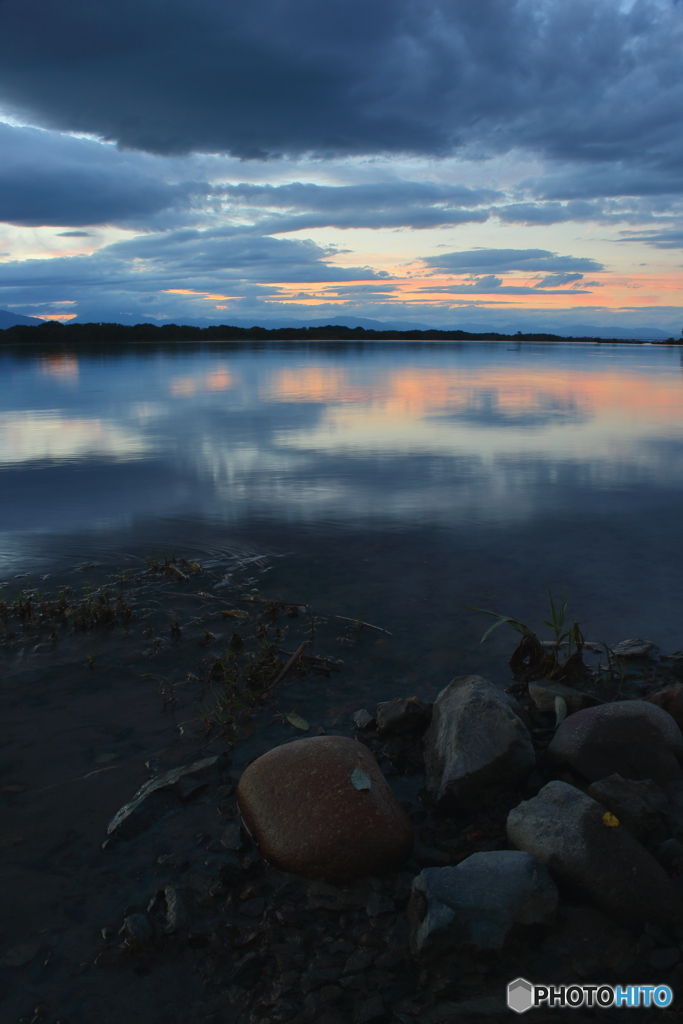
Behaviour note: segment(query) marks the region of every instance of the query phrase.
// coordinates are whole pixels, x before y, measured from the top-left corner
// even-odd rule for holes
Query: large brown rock
[[[660,788],[683,777],[680,762],[683,758],[683,736],[675,721],[666,711],[647,701],[634,700],[616,702],[582,710],[568,717],[559,727],[546,751],[546,759],[551,764],[569,767],[592,783],[617,773],[626,779],[641,780],[652,779]]]
[[[240,780],[237,791],[238,804],[244,821],[265,859],[281,870],[309,878],[343,882],[396,869],[410,856],[413,846],[412,825],[388,786],[377,763],[367,747],[357,741],[337,736],[323,736],[298,740],[272,749],[248,766]],[[352,777],[359,766],[369,782],[369,788],[357,788]],[[364,779],[356,777],[356,782],[366,786]]]

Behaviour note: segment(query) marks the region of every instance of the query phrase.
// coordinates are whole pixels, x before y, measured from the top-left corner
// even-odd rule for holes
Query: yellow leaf
[[[608,811],[602,816],[602,821],[606,826],[611,827],[616,827],[619,825],[619,821],[615,815]]]

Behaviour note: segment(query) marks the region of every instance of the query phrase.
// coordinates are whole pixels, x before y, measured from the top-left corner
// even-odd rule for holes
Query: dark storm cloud
[[[187,208],[197,195],[206,194],[210,186],[194,183],[169,184],[160,177],[156,166],[160,161],[136,154],[129,157],[110,146],[104,146],[92,141],[29,128],[19,128],[0,122],[0,221],[26,226],[116,224],[124,226],[150,223],[155,215],[170,208]]]
[[[279,233],[319,227],[402,227],[423,228],[488,220],[488,204],[503,197],[498,190],[397,180],[375,183],[332,186],[298,182],[280,185],[216,183],[182,179],[182,173],[194,168],[139,153],[121,153],[114,147],[91,140],[0,123],[0,221],[28,226],[112,224],[116,226],[158,229],[221,214],[241,222],[248,221],[257,234]],[[87,237],[87,232],[60,232],[61,237]],[[167,181],[168,177],[181,173],[180,181]]]
[[[429,267],[442,273],[461,274],[481,273],[498,274],[510,271],[531,272],[549,272],[555,274],[597,272],[603,269],[603,265],[589,258],[566,256],[558,256],[547,250],[539,249],[479,249],[475,250],[445,253],[430,257],[424,257],[423,262]]]
[[[645,152],[650,165],[679,166],[683,90],[680,67],[683,19],[680,5],[669,0],[491,0],[373,0],[256,0],[240,4],[223,0],[64,0],[5,0],[0,7],[0,103],[44,126],[94,133],[128,147],[159,153],[228,152],[249,158],[278,153],[359,154],[390,153],[447,154],[463,146],[479,156],[516,147],[563,159],[636,163]]]

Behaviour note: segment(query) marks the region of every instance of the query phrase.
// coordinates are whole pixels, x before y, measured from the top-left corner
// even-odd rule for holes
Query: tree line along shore
[[[202,327],[168,324],[160,326],[149,324],[123,325],[115,323],[62,323],[58,321],[47,321],[39,325],[16,325],[0,331],[0,340],[4,342],[58,342],[62,343],[121,342],[249,341],[254,340],[293,341],[307,340],[314,341],[477,341],[585,342],[609,344],[643,344],[641,339],[563,336],[549,333],[523,333],[507,334],[492,332],[475,333],[461,330],[439,330],[381,331],[359,327],[352,328],[336,325],[318,327],[269,329],[256,326],[247,328],[225,325]],[[654,344],[680,345],[683,339],[672,338],[650,342]]]

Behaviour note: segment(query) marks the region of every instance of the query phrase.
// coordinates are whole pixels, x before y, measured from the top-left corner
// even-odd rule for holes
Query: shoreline
[[[669,982],[679,995],[683,971],[671,961],[680,938],[665,930],[635,931],[562,887],[555,922],[538,933],[520,933],[499,953],[474,948],[423,962],[409,950],[411,886],[422,873],[454,869],[472,857],[506,855],[505,821],[514,807],[527,806],[558,772],[545,765],[544,754],[556,728],[557,706],[542,710],[519,681],[508,687],[521,702],[540,769],[509,795],[490,790],[479,806],[469,810],[440,810],[425,796],[420,737],[378,733],[375,713],[361,710],[357,694],[349,694],[354,710],[330,720],[304,702],[299,684],[282,694],[282,715],[273,717],[272,697],[234,736],[210,736],[197,720],[173,723],[159,705],[170,696],[133,678],[132,663],[118,691],[119,727],[146,710],[145,749],[133,747],[117,772],[105,749],[91,775],[57,781],[52,793],[67,796],[76,828],[63,837],[47,824],[46,850],[32,849],[32,839],[9,848],[9,858],[24,857],[33,892],[20,885],[11,900],[31,905],[39,927],[30,935],[21,916],[3,934],[0,969],[6,978],[6,1009],[17,1018],[33,1023],[32,1005],[46,1005],[49,1024],[56,1020],[178,1024],[292,1024],[408,1021],[412,1024],[485,1023],[505,1015],[504,988],[517,974],[545,984]],[[266,863],[240,823],[235,791],[245,768],[265,751],[303,736],[342,736],[365,743],[412,822],[417,840],[412,856],[400,871],[340,886],[287,874]],[[155,561],[139,580],[143,589],[135,621],[139,630],[160,595],[173,607],[185,586],[192,607],[178,625],[160,608],[156,614],[171,633],[165,644],[173,646],[178,630],[201,645],[202,658],[245,621],[232,613],[238,594],[231,589],[203,598],[207,584],[192,562]],[[107,842],[107,824],[142,785],[172,770],[218,757],[201,784],[149,819],[137,835]],[[632,661],[626,680],[605,677],[603,690],[589,685],[601,699],[644,702],[652,691],[681,680],[683,664],[679,655]],[[239,595],[274,640],[279,629],[308,622],[300,605],[254,593],[246,579]],[[14,785],[3,798],[14,809],[35,803],[39,791]],[[293,703],[308,717],[306,732],[286,717]],[[143,658],[148,661],[160,630],[152,619]],[[92,669],[84,667],[83,678],[94,678],[105,667],[105,650]],[[562,782],[586,789],[580,778],[563,773]],[[397,684],[395,698],[405,700],[409,691]],[[534,1018],[544,1022],[555,1018],[538,1010]],[[309,621],[321,629],[318,614]],[[224,639],[215,634],[224,622]]]
[[[476,333],[457,330],[393,331],[382,331],[334,326],[295,329],[291,328],[269,329],[260,327],[244,328],[222,325],[203,328],[171,324],[160,326],[148,324],[126,325],[105,323],[65,324],[58,321],[47,321],[39,325],[16,325],[0,331],[0,345],[35,343],[83,344],[91,342],[108,344],[162,342],[249,342],[253,341],[312,342],[457,342],[464,341],[570,343],[588,344],[682,346],[683,339],[632,339],[583,336],[563,336],[544,332],[505,334],[493,332]]]

